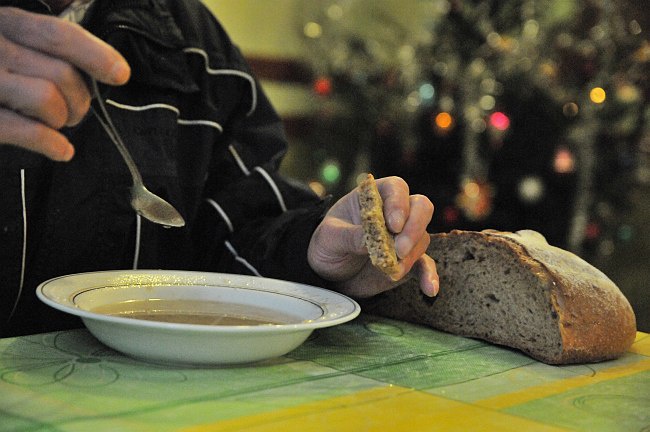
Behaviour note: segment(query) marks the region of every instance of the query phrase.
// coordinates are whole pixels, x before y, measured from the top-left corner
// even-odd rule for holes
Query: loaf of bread
[[[440,292],[436,298],[429,298],[421,294],[416,281],[410,280],[393,290],[381,294],[367,301],[363,306],[365,312],[427,325],[454,334],[481,339],[520,350],[537,360],[550,364],[594,362],[620,357],[635,340],[636,328],[635,315],[629,303],[616,285],[603,273],[574,254],[548,244],[542,235],[534,231],[500,232],[489,230],[480,232],[455,230],[449,233],[432,234],[428,254],[435,259],[440,277]]]
[[[383,201],[376,185],[375,179],[371,174],[367,174],[365,178],[359,183],[359,206],[362,226],[364,230],[364,242],[368,250],[369,256],[373,265],[394,279],[399,270],[399,265],[395,250],[393,237],[387,228],[383,212]]]

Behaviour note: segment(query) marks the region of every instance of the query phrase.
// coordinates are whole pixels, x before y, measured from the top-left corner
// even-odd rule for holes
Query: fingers
[[[52,128],[59,129],[67,123],[69,118],[67,105],[63,96],[51,82],[40,79],[34,79],[0,71],[0,105],[30,118],[39,119],[46,125]]]
[[[421,256],[414,266],[413,269],[420,284],[421,291],[428,297],[434,297],[438,295],[440,288],[440,283],[435,261],[429,256],[425,254]]]
[[[418,261],[421,257],[426,256],[426,252],[430,243],[430,237],[428,233],[424,232],[415,242],[409,253],[400,259],[399,263],[402,269],[402,271],[395,276],[395,280],[399,280],[406,276],[412,268]]]
[[[400,280],[411,270],[419,274],[420,287],[425,295],[432,296],[437,295],[439,288],[439,280],[436,269],[435,263],[426,253],[430,242],[430,238],[427,229],[433,214],[434,206],[426,196],[417,194],[411,195],[407,184],[403,179],[396,177],[390,177],[376,181],[384,202],[384,213],[388,227],[395,235],[395,247],[403,272],[397,276]]]
[[[388,229],[393,233],[397,233],[401,232],[406,221],[409,216],[409,188],[406,182],[402,179],[398,177],[385,177],[377,180],[377,186],[384,202],[384,214]]]
[[[40,153],[55,161],[68,161],[74,156],[74,148],[70,143],[65,136],[53,129],[47,127],[40,123],[25,117],[19,115],[12,111],[0,108],[0,124],[2,127],[0,131],[0,143],[10,143],[29,150]]]
[[[399,258],[403,258],[409,255],[422,236],[428,237],[427,232],[427,227],[431,220],[434,209],[433,205],[429,199],[422,195],[411,195],[408,200],[408,217],[405,222],[402,229],[395,237],[395,242],[396,252]]]
[[[113,85],[123,84],[129,79],[130,69],[124,58],[113,48],[78,25],[54,17],[30,13],[14,8],[1,7],[0,12],[0,115],[3,121],[0,130],[0,144],[10,144],[38,152],[54,160],[60,161],[69,160],[74,153],[72,146],[57,129],[78,124],[90,109],[91,96],[83,76],[84,72],[98,80]]]
[[[4,8],[0,14],[0,27],[2,35],[16,44],[45,54],[50,57],[63,60],[84,71],[100,81],[109,84],[117,85],[124,84],[130,76],[130,69],[126,61],[114,48],[88,32],[78,25],[54,17],[30,13],[12,8]]]
[[[76,68],[60,59],[52,58],[33,50],[21,47],[5,39],[0,44],[0,66],[5,72],[0,71],[0,85],[4,84],[3,90],[7,92],[0,104],[41,120],[52,127],[59,128],[65,125],[71,126],[80,122],[89,108],[91,97],[87,85]],[[53,116],[63,116],[62,121],[57,121]],[[55,102],[63,102],[63,105],[56,106]],[[39,112],[47,108],[47,113]]]
[[[399,177],[387,177],[376,181],[384,203],[384,213],[388,229],[395,234],[395,246],[398,257],[402,259],[409,255],[416,244],[425,232],[434,212],[434,206],[426,196],[418,194],[411,195],[407,183]]]

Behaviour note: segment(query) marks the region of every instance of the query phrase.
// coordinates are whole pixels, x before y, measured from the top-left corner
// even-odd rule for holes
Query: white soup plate
[[[164,270],[118,270],[67,275],[49,280],[37,286],[37,295],[43,302],[54,308],[80,317],[90,332],[99,340],[108,346],[135,358],[158,363],[205,365],[228,365],[256,362],[284,355],[301,345],[314,330],[344,323],[353,319],[360,313],[360,307],[354,300],[333,291],[297,283],[266,278],[230,274]],[[146,320],[98,312],[112,305],[151,300],[178,302],[188,301],[192,305],[213,304],[227,304],[231,308],[259,308],[272,315],[276,313],[287,318],[279,324],[249,325],[224,325],[180,323]]]

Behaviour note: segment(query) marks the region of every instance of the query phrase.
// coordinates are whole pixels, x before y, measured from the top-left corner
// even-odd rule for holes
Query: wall
[[[266,92],[281,116],[288,119],[302,116],[311,109],[311,95],[305,82],[306,72],[300,68],[300,60],[302,52],[299,23],[299,16],[304,0],[275,0],[271,1],[249,0],[204,0],[205,4],[217,17],[235,42],[250,61]]]

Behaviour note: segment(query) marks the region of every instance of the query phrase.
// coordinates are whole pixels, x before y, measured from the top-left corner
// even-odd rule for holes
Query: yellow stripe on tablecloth
[[[510,393],[472,402],[483,407],[495,410],[499,410],[523,404],[532,401],[562,393],[572,389],[627,376],[633,375],[637,373],[650,370],[650,359],[601,370],[594,375],[588,376],[579,376],[560,380]]]
[[[389,386],[362,391],[354,394],[301,405],[266,413],[198,426],[183,430],[187,432],[240,431],[254,432],[275,431],[334,431],[341,432],[380,431],[442,431],[494,430],[519,432],[524,431],[564,431],[564,429],[546,425],[530,420],[421,392],[397,386]]]
[[[635,341],[629,351],[633,353],[639,354],[647,356],[650,356],[650,334],[645,333],[641,332],[637,332],[637,335]]]

